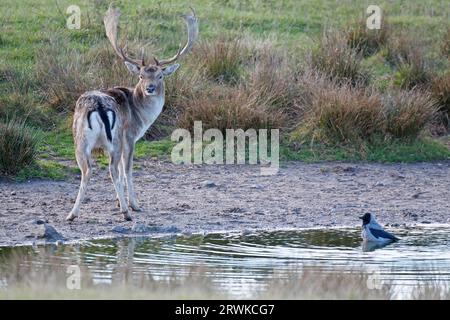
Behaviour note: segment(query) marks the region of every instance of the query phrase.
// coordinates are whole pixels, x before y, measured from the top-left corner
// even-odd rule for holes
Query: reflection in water
[[[369,272],[375,268],[379,271],[379,280],[391,283],[400,295],[408,293],[412,286],[430,283],[448,286],[450,282],[450,227],[423,227],[395,231],[402,236],[402,240],[381,248],[373,248],[361,243],[360,228],[331,229],[318,229],[291,231],[259,232],[244,235],[236,234],[216,234],[172,237],[168,238],[134,238],[114,240],[100,240],[57,247],[53,246],[16,248],[0,248],[0,261],[8,261],[8,256],[16,256],[20,250],[27,257],[23,263],[31,263],[42,268],[58,260],[67,264],[77,264],[87,267],[97,283],[110,283],[116,277],[131,277],[144,274],[155,279],[165,279],[174,274],[181,277],[189,274],[193,268],[200,266],[207,268],[205,274],[219,289],[243,298],[249,293],[263,289],[276,273],[277,277],[288,277],[291,271],[305,268],[329,274],[338,271],[358,271]],[[34,255],[35,250],[46,253],[47,260],[43,260],[42,255]]]
[[[377,249],[381,249],[392,243],[383,243],[368,241],[362,241],[361,247],[363,252],[369,252],[374,251]]]

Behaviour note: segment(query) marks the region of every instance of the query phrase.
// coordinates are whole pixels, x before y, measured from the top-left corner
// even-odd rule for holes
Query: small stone
[[[343,167],[343,172],[352,173],[356,172],[356,168],[354,167],[349,166],[344,168]]]
[[[431,224],[431,222],[427,220],[425,220],[420,222],[423,224]]]
[[[405,217],[409,217],[415,219],[417,219],[418,215],[415,213],[411,212],[407,212],[403,214]]]
[[[13,191],[9,194],[13,196],[16,195],[16,191]]]
[[[392,223],[391,222],[390,227],[392,227],[396,228],[400,226],[398,223]]]
[[[215,182],[208,180],[206,180],[201,183],[202,187],[205,187],[210,188],[218,186],[214,183]]]

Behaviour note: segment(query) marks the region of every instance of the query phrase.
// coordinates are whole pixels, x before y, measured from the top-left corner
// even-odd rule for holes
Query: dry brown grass
[[[73,111],[76,101],[83,92],[96,89],[104,89],[109,87],[123,85],[128,86],[133,84],[137,80],[132,77],[123,64],[117,59],[112,50],[107,47],[105,43],[92,48],[87,53],[81,53],[76,50],[65,50],[56,42],[46,51],[41,53],[37,60],[36,73],[36,77],[40,80],[42,93],[44,94],[50,106],[58,111],[68,113]]]
[[[297,81],[301,68],[293,59],[289,59],[286,53],[282,53],[269,45],[262,47],[255,57],[253,67],[251,67],[247,88],[251,91],[263,101],[272,106],[274,109],[295,112],[297,101],[300,92],[297,85]]]
[[[389,39],[386,54],[386,60],[397,68],[397,72],[395,75],[395,84],[401,88],[406,89],[410,89],[419,86],[424,86],[429,82],[431,77],[428,67],[428,63],[425,58],[423,50],[423,43],[409,34],[404,32],[392,35]]]
[[[0,95],[0,119],[20,119],[25,121],[29,124],[39,127],[51,127],[52,123],[51,115],[48,109],[44,106],[42,101],[34,97],[35,91],[37,91],[36,85],[30,75],[31,71],[15,71],[10,65],[5,65],[0,68],[0,86],[4,87],[4,83],[8,85],[6,86]]]
[[[215,40],[206,42],[204,41],[198,44],[193,54],[194,55],[199,67],[202,69],[207,78],[208,78],[219,83],[237,83],[240,79],[242,71],[242,64],[246,52],[246,48],[243,44],[241,39],[222,36]]]
[[[349,46],[346,35],[342,32],[338,31],[326,31],[323,35],[316,47],[312,51],[310,55],[310,65],[315,69],[325,74],[331,78],[329,79],[343,83],[350,83],[353,85],[358,85],[367,83],[368,79],[368,75],[363,68],[362,63],[362,54],[356,49]]]
[[[441,118],[445,125],[449,126],[450,124],[449,117],[450,119],[450,71],[445,74],[441,76],[435,77],[432,82],[430,88],[431,95],[437,102],[441,116]]]
[[[348,25],[345,32],[349,46],[359,51],[365,56],[369,56],[375,54],[387,45],[391,32],[391,27],[387,20],[383,17],[381,24],[381,28],[371,30],[367,28],[365,19],[361,19],[354,22]]]
[[[398,71],[395,75],[395,82],[400,88],[405,89],[411,89],[415,87],[422,87],[428,84],[431,77],[429,72],[428,72],[426,64],[422,56],[419,52],[415,52],[417,53],[412,55],[409,62],[404,62],[400,63],[397,67]]]
[[[31,128],[30,128],[23,122],[14,120],[10,120],[5,123],[0,122],[0,174],[10,175],[16,173],[27,166],[33,163],[37,154],[37,144],[38,140],[36,135]]]
[[[383,118],[382,99],[380,95],[362,89],[358,89],[348,85],[340,86],[331,83],[321,87],[313,88],[312,100],[309,112],[305,115],[305,119],[301,121],[300,126],[295,135],[299,137],[303,137],[309,140],[333,143],[351,143],[369,139],[380,132],[383,125]]]
[[[281,112],[277,111],[267,112],[268,106],[262,103],[258,96],[253,95],[246,90],[240,87],[227,87],[212,85],[204,90],[199,92],[195,99],[188,101],[183,113],[178,122],[179,127],[190,129],[193,128],[194,121],[202,121],[204,129],[213,128],[219,129],[224,133],[226,129],[239,128],[245,130],[251,128],[257,129],[262,128],[279,128],[283,120],[283,116]]]
[[[384,106],[383,106],[385,118],[385,134],[389,135],[395,138],[416,138],[420,133],[435,117],[437,113],[437,105],[435,100],[428,93],[416,90],[410,90],[408,91],[398,91],[384,98]]]
[[[300,92],[296,78],[296,75],[299,71],[297,67],[286,55],[275,49],[269,41],[261,43],[247,39],[237,39],[224,46],[235,50],[239,46],[239,52],[233,51],[239,66],[239,81],[235,76],[233,81],[224,81],[210,75],[211,66],[217,66],[214,61],[221,55],[214,54],[221,51],[212,49],[213,53],[206,62],[198,64],[198,56],[187,61],[186,72],[182,72],[172,79],[168,80],[168,87],[177,93],[175,97],[169,98],[176,106],[178,122],[179,126],[190,129],[195,121],[202,121],[205,128],[217,128],[221,130],[232,128],[240,128],[245,130],[249,128],[277,128],[285,126],[286,114],[293,118],[297,108],[297,99]],[[221,38],[208,46],[213,48],[222,47],[224,39]],[[206,50],[204,46],[201,50]]]
[[[385,57],[387,61],[393,65],[397,65],[400,63],[408,61],[412,50],[416,47],[416,49],[419,45],[418,41],[416,40],[407,33],[403,31],[403,32],[393,34],[389,39],[386,49]]]
[[[300,64],[301,58],[279,50],[271,41],[258,42],[252,39],[221,37],[213,41],[200,43],[189,57],[182,61],[182,66],[178,72],[166,80],[166,103],[163,113],[147,136],[153,138],[167,135],[174,126],[192,129],[194,121],[202,121],[205,128],[216,128],[223,131],[229,128],[281,128],[287,131],[297,128],[294,136],[337,143],[358,143],[378,135],[405,138],[416,137],[434,115],[428,95],[418,91],[399,92],[387,97],[373,89],[365,88],[368,78],[361,63],[364,51],[373,52],[386,44],[390,32],[388,28],[378,34],[371,34],[356,27],[346,32],[325,32],[318,46],[311,51],[309,57],[311,65],[306,68]],[[107,44],[103,43],[83,54],[75,51],[57,53],[57,43],[52,47],[55,52],[45,52],[39,60],[37,74],[50,103],[57,111],[71,111],[79,95],[85,91],[119,85],[133,86],[136,81],[117,58]],[[410,39],[395,37],[389,40],[387,57],[398,69],[397,75],[400,87],[408,89],[427,81],[428,73],[420,48]],[[439,89],[433,95],[437,100],[438,93]],[[415,98],[408,98],[408,94]]]
[[[450,60],[450,27],[449,27],[443,38],[443,40],[441,46],[441,50],[442,54]]]
[[[362,145],[366,142],[372,142],[380,139],[385,140],[393,138],[398,139],[415,139],[436,116],[437,108],[436,102],[428,93],[418,90],[398,90],[383,94],[371,88],[359,88],[328,81],[317,75],[313,85],[309,75],[310,84],[305,89],[309,98],[305,100],[305,115],[300,121],[297,128],[292,134],[293,140],[303,143],[310,142],[337,144]]]

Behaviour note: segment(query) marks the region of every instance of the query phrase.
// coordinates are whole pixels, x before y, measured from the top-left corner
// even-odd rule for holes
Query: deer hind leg
[[[120,183],[124,186],[124,191],[126,186],[125,183],[125,171],[123,163],[123,158],[119,164],[119,179]],[[119,209],[120,208],[120,204],[118,196],[116,194],[116,205]]]
[[[124,147],[124,150],[122,160],[124,168],[128,192],[128,196],[129,204],[133,211],[141,211],[140,207],[137,200],[132,179],[133,160],[134,148],[134,144],[131,143]]]
[[[114,185],[116,191],[117,197],[119,200],[120,209],[122,213],[125,220],[131,221],[132,219],[128,212],[128,207],[125,200],[124,191],[124,185],[123,181],[121,181],[119,173],[120,153],[116,151],[112,151],[110,154],[110,162],[109,167],[110,171],[111,179]]]
[[[85,196],[87,185],[90,179],[92,171],[90,159],[90,153],[86,150],[82,150],[82,148],[77,148],[76,155],[76,159],[79,167],[81,171],[81,180],[79,189],[77,197],[73,208],[69,214],[66,218],[66,221],[72,221],[79,216],[80,206]]]

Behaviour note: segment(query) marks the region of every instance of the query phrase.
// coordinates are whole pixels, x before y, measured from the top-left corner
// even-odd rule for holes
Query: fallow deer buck
[[[93,149],[99,148],[105,150],[109,155],[110,160],[109,165],[110,175],[115,188],[121,211],[125,220],[131,220],[131,216],[128,212],[128,206],[125,200],[125,179],[128,192],[129,206],[135,211],[140,210],[135,193],[132,179],[133,155],[136,141],[141,138],[161,113],[165,100],[164,76],[168,76],[177,70],[179,66],[175,61],[189,51],[198,37],[198,22],[193,8],[191,14],[184,16],[187,27],[188,38],[186,44],[180,47],[177,53],[171,58],[164,60],[153,58],[154,63],[145,63],[144,54],[139,62],[125,53],[125,47],[119,47],[117,39],[118,23],[120,12],[110,7],[103,18],[107,37],[116,53],[124,62],[129,71],[139,76],[139,81],[134,88],[116,87],[107,90],[91,91],[85,93],[77,100],[75,110],[73,122],[73,131],[76,153],[76,159],[81,171],[81,182],[78,194],[73,208],[66,220],[71,221],[79,215],[80,207],[85,195],[88,182],[92,173],[91,164],[91,153]]]

